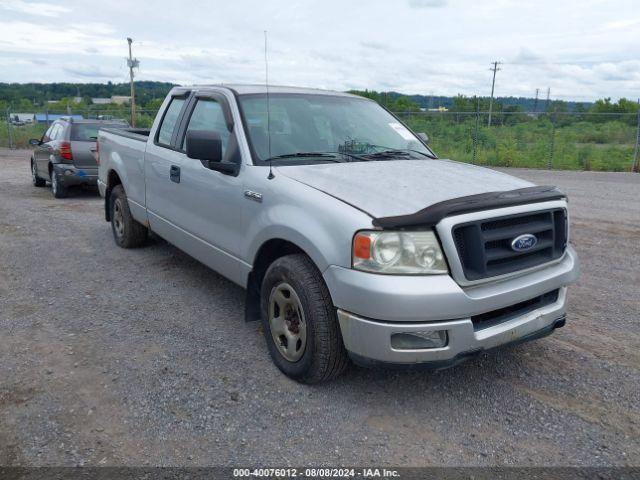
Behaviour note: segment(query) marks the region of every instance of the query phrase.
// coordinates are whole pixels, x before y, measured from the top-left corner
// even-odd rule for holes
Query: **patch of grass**
[[[47,127],[45,124],[29,124],[21,126],[8,125],[6,122],[0,122],[0,147],[10,147],[9,136],[9,127],[11,130],[11,134],[13,141],[13,148],[29,148],[28,141],[31,138],[41,138]]]
[[[515,125],[498,125],[487,127],[486,117],[481,118],[477,132],[476,163],[482,165],[547,169],[613,171],[629,171],[632,166],[636,132],[636,127],[617,120],[597,123],[582,121],[554,128],[549,119],[541,116]],[[474,116],[469,116],[456,120],[456,116],[413,114],[402,119],[416,132],[426,132],[430,138],[430,145],[440,157],[465,162],[473,162],[474,137],[476,129]]]

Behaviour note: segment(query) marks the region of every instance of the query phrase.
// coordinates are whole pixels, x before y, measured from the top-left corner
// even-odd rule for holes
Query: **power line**
[[[493,103],[495,85],[496,73],[498,70],[502,70],[497,66],[503,62],[494,61],[492,65],[493,65],[491,69],[489,69],[493,71],[493,78],[492,82],[491,95],[489,109],[488,122],[488,126],[491,126],[492,107]]]

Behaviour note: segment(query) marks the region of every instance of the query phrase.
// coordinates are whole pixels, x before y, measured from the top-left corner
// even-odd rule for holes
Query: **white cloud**
[[[71,63],[63,66],[63,71],[75,77],[82,77],[88,79],[109,79],[118,75],[117,70],[101,67],[103,66],[87,63]]]
[[[441,7],[447,5],[447,0],[409,0],[409,5],[414,8],[426,8]]]
[[[23,14],[52,17],[56,17],[71,11],[69,8],[56,4],[37,2],[29,2],[22,0],[4,0],[0,5],[0,9],[16,12]]]
[[[533,96],[537,87],[544,92],[549,85],[553,94],[584,99],[625,96],[636,98],[640,69],[636,59],[637,29],[629,23],[638,20],[636,0],[609,0],[604,10],[601,0],[566,1],[548,0],[527,1],[411,0],[396,2],[369,0],[366,5],[336,0],[290,2],[286,0],[215,2],[215,10],[210,0],[190,0],[186,16],[183,5],[171,0],[142,3],[131,0],[112,0],[89,9],[85,0],[60,0],[54,4],[33,3],[22,0],[0,0],[0,81],[127,81],[127,36],[134,37],[133,54],[141,61],[137,79],[169,81],[179,83],[260,82],[264,81],[263,30],[269,30],[270,79],[274,83],[340,89],[358,88],[391,89],[408,93],[489,95],[491,83],[490,61],[503,60],[496,84],[496,94]],[[53,22],[33,16],[58,15]]]
[[[636,18],[632,19],[622,19],[606,22],[604,26],[606,29],[613,30],[624,29],[635,26],[640,24],[640,18]]]

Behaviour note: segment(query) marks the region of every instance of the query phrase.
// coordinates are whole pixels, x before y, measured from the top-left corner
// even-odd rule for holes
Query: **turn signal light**
[[[370,259],[371,255],[371,237],[361,234],[357,234],[354,238],[353,253],[355,257],[364,260]]]

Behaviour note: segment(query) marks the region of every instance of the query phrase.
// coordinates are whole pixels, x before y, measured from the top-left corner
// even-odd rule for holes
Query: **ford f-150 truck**
[[[247,320],[261,320],[270,355],[280,371],[299,381],[310,383],[328,380],[342,372],[351,358],[356,364],[447,367],[496,346],[541,337],[564,325],[567,286],[578,277],[578,257],[569,243],[567,197],[554,187],[539,186],[494,170],[437,158],[423,134],[415,134],[396,117],[371,100],[339,92],[283,87],[225,85],[175,87],[165,100],[150,130],[104,129],[99,132],[99,190],[105,201],[105,220],[110,221],[116,244],[125,248],[142,246],[150,230],[247,290],[245,312]]]

